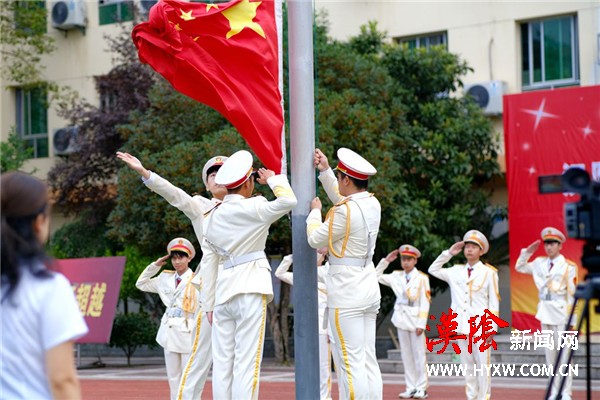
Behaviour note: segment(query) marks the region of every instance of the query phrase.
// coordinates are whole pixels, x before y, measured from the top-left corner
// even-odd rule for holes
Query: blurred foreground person
[[[80,399],[81,393],[73,355],[73,344],[75,340],[86,334],[88,330],[69,282],[62,274],[52,271],[52,260],[45,254],[44,245],[49,236],[50,210],[47,186],[38,179],[20,172],[10,172],[1,175],[1,291],[0,316],[1,320],[0,375],[0,397],[7,399]]]

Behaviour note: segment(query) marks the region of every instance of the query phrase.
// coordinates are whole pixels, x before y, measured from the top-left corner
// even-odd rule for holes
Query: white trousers
[[[489,368],[484,367],[490,364],[491,347],[482,352],[479,349],[480,341],[472,345],[472,353],[468,352],[468,340],[459,340],[458,342],[461,353],[460,358],[465,370],[466,390],[467,400],[487,400],[491,398],[491,377],[489,373]]]
[[[382,398],[383,385],[375,350],[376,328],[376,319],[379,308],[379,301],[369,306],[356,309],[343,309],[337,308],[329,311],[330,326],[332,327],[335,344],[341,358],[341,362],[337,369],[343,371],[338,378],[338,385],[344,385],[344,391],[348,399],[368,399],[373,400]]]
[[[164,352],[166,369],[170,391],[170,400],[177,400],[177,396],[179,384],[184,369],[190,356],[190,353],[177,353],[169,351],[165,349]]]
[[[344,386],[342,383],[344,379],[343,376],[343,371],[340,366],[341,366],[343,357],[342,357],[340,352],[338,348],[335,344],[333,337],[331,340],[331,352],[334,362],[334,368],[336,373],[338,385],[338,395],[340,400],[346,399],[349,397],[344,390]]]
[[[188,361],[184,369],[179,385],[177,400],[197,400],[201,399],[203,389],[212,365],[212,329],[207,319],[206,313],[200,310],[197,316],[195,329],[192,333],[192,350]]]
[[[212,339],[213,353],[213,372],[212,376],[213,392],[213,400],[245,400],[258,398],[259,386],[260,368],[262,361],[266,320],[266,295],[250,293],[236,295],[225,303],[216,306],[213,313]]]
[[[544,347],[546,364],[554,366],[559,352],[557,348],[559,343],[559,336],[558,331],[563,331],[565,327],[564,325],[556,325],[542,324],[542,330],[549,330],[553,331],[553,339],[554,345],[552,349]],[[555,375],[550,396],[550,398],[557,397],[560,383],[563,378],[560,374],[561,370],[560,369],[562,364],[567,364],[570,350],[565,347],[561,355],[561,360],[558,366],[559,370],[554,371]],[[561,395],[570,398],[572,397],[572,375],[569,374],[568,376],[564,377],[565,383]],[[569,370],[563,367],[562,373],[567,373]]]
[[[407,391],[422,390],[427,390],[428,384],[426,368],[426,362],[425,347],[426,345],[425,334],[418,335],[413,331],[398,329],[398,338],[401,352],[401,356],[404,367],[405,382]]]
[[[327,333],[323,334],[319,334],[319,353],[320,375],[320,400],[331,400],[331,359],[332,355],[330,346],[329,337]]]

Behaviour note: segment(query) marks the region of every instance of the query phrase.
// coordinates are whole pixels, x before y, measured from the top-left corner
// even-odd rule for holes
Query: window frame
[[[50,142],[48,130],[48,118],[47,93],[43,87],[39,86],[30,88],[15,87],[16,131],[21,139],[26,142],[27,146],[33,149],[32,158],[46,158],[50,156]],[[46,104],[43,111],[44,118],[42,122],[45,132],[32,133],[32,98],[37,90],[41,91],[39,100],[40,104]],[[41,151],[43,141],[45,141],[45,153]]]
[[[525,26],[527,33],[527,60],[528,62],[527,71],[523,70],[525,49],[521,48],[521,85],[523,91],[555,88],[571,86],[577,86],[580,84],[579,57],[579,41],[578,32],[577,15],[573,14],[568,14],[524,21],[520,23],[521,47],[526,43],[523,37]],[[546,80],[547,67],[546,69],[545,51],[544,22],[555,20],[560,20],[568,18],[569,22],[571,37],[570,49],[571,53],[571,61],[572,77],[550,80]],[[535,71],[534,62],[533,27],[534,23],[539,23],[540,27],[540,48],[539,53],[541,65],[541,80],[537,82],[534,81],[534,75]],[[525,82],[524,78],[526,71],[530,82]]]
[[[417,35],[406,36],[402,37],[397,37],[393,38],[394,42],[401,45],[406,44],[407,46],[409,42],[415,40],[415,49],[420,48],[429,48],[433,46],[443,46],[448,50],[448,36],[447,31],[438,31],[440,32],[435,32]],[[429,41],[435,37],[441,37],[442,41],[438,44],[430,44]],[[428,42],[424,44],[419,43],[422,41]]]
[[[99,26],[101,26],[125,22],[129,22],[134,20],[135,8],[136,6],[134,0],[98,0],[98,20]],[[104,8],[112,7],[115,6],[116,11],[115,15],[110,14],[106,15],[106,12],[101,11]]]

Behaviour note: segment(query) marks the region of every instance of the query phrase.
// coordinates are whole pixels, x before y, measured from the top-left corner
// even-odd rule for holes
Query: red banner
[[[122,257],[104,257],[100,258],[65,259],[57,260],[58,270],[69,279],[83,315],[89,329],[88,334],[79,339],[76,343],[108,343],[113,325],[126,258]]]
[[[580,201],[579,195],[565,193],[551,194],[540,194],[538,190],[538,176],[557,175],[573,166],[585,169],[594,180],[600,181],[600,86],[540,91],[504,96],[504,129],[506,152],[510,244],[512,323],[516,329],[540,329],[540,324],[535,318],[538,300],[538,293],[531,276],[517,273],[514,267],[521,250],[539,238],[543,227],[553,226],[566,233],[564,215],[564,203]],[[578,277],[581,283],[587,272],[581,265],[583,241],[568,238],[564,244],[561,253],[579,265]],[[600,331],[600,318],[592,316],[592,331]],[[545,255],[542,245],[531,259]]]

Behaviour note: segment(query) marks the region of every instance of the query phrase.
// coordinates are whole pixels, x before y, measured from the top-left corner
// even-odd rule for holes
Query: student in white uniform
[[[539,300],[536,318],[540,321],[542,329],[552,331],[555,345],[552,349],[545,347],[545,356],[547,365],[554,365],[558,355],[559,331],[565,330],[568,318],[574,303],[574,295],[578,279],[577,264],[560,254],[562,246],[566,239],[563,233],[554,227],[546,227],[541,232],[541,240],[543,241],[546,257],[538,257],[531,262],[527,262],[540,246],[540,240],[537,240],[522,250],[515,266],[516,272],[533,275],[534,282],[539,292]],[[572,400],[572,375],[567,375],[561,395],[561,400]],[[551,400],[556,398],[562,377],[556,376],[554,380],[550,396]],[[567,364],[569,352],[565,347],[561,356],[561,364]],[[571,322],[571,326],[576,324],[575,315]]]
[[[241,150],[232,155],[218,171],[215,181],[228,189],[228,193],[221,204],[206,218],[205,239],[218,257],[201,269],[203,287],[201,292],[203,307],[213,325],[213,399],[258,399],[260,370],[264,340],[267,303],[273,299],[273,291],[270,266],[264,251],[270,225],[290,211],[298,203],[285,175],[276,175],[273,171],[261,168],[257,171],[259,183],[269,185],[277,199],[270,201],[261,196],[252,197],[254,189],[253,158],[249,151]]]
[[[327,306],[327,290],[325,282],[325,277],[328,267],[323,266],[327,249],[319,249],[317,254],[318,288],[319,331],[319,354],[320,376],[320,400],[331,400],[331,361],[332,355],[330,345],[330,334],[328,323],[326,328],[323,327],[323,322],[325,315],[325,309]],[[293,272],[288,271],[293,262],[293,257],[291,254],[284,257],[280,264],[275,272],[275,276],[282,281],[293,286]]]
[[[470,230],[464,235],[463,240],[452,245],[449,249],[442,252],[429,268],[429,274],[448,283],[451,291],[451,309],[458,315],[455,321],[459,324],[455,332],[469,337],[470,329],[469,319],[473,317],[483,317],[486,309],[498,317],[500,298],[498,288],[498,276],[497,269],[490,265],[481,262],[480,257],[488,252],[489,246],[487,238],[480,232],[476,230]],[[469,340],[458,340],[461,362],[465,366],[466,394],[468,400],[488,400],[491,395],[491,377],[486,373],[474,373],[474,367],[479,371],[487,371],[485,366],[490,364],[490,348],[480,351],[481,342],[473,343],[471,354],[468,349]],[[457,264],[449,268],[442,268],[454,256],[460,253],[463,246],[467,264]],[[497,325],[492,322],[493,330],[498,331]]]
[[[136,287],[143,291],[158,294],[166,307],[157,335],[156,340],[164,349],[166,368],[169,383],[171,400],[177,399],[177,393],[182,374],[191,353],[192,335],[196,322],[195,316],[198,310],[197,291],[191,284],[193,272],[188,266],[195,255],[195,250],[191,243],[185,238],[174,238],[167,246],[167,255],[159,258],[148,266],[141,274],[136,283]],[[169,257],[175,270],[161,270]]]
[[[423,399],[428,397],[427,390],[428,386],[425,349],[426,343],[424,332],[426,328],[430,305],[430,289],[429,276],[415,268],[417,261],[421,254],[417,248],[409,244],[405,244],[393,251],[380,261],[376,268],[379,283],[391,287],[396,296],[392,322],[397,328],[402,360],[404,367],[406,390],[399,394],[399,398],[408,398]],[[396,270],[389,274],[384,274],[385,269],[396,259],[400,254],[402,270]]]
[[[328,292],[328,316],[338,354],[343,358],[339,366],[340,374],[339,384],[344,386],[345,393],[352,399],[382,399],[382,380],[375,349],[376,329],[376,319],[380,304],[380,291],[372,258],[380,225],[381,207],[375,196],[367,191],[369,177],[376,173],[376,169],[367,160],[351,150],[342,147],[337,153],[339,162],[335,174],[329,166],[327,157],[317,148],[314,157],[314,164],[320,172],[319,178],[329,198],[335,204],[322,223],[320,198],[313,199],[307,221],[307,234],[309,245],[314,248],[328,246],[329,271],[326,278],[326,285]]]
[[[137,158],[128,153],[117,152],[117,157],[123,161],[132,169],[140,174],[144,183],[149,189],[158,194],[186,215],[191,221],[203,254],[200,264],[192,279],[192,285],[201,291],[200,271],[203,265],[209,262],[210,257],[214,257],[210,248],[203,240],[203,232],[204,216],[211,212],[223,199],[228,190],[223,186],[215,183],[216,173],[228,158],[220,155],[211,158],[205,164],[202,171],[202,180],[206,189],[213,196],[210,200],[200,195],[191,196],[154,172],[147,170]],[[192,352],[182,375],[177,400],[199,399],[202,395],[203,389],[212,365],[212,329],[206,318],[206,313],[202,312],[202,304],[196,318],[196,328],[192,335]]]

